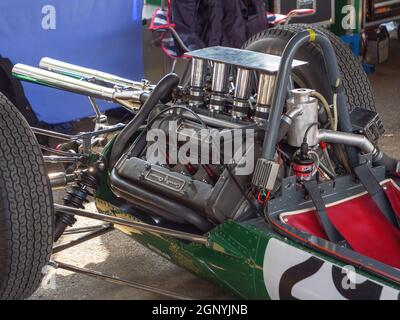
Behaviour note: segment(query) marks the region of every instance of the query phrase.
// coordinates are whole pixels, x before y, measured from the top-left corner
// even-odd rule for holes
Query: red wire
[[[266,196],[264,202],[264,206],[265,204],[265,203],[269,201],[271,195],[271,191],[268,191],[267,195]]]
[[[261,192],[259,192],[257,199],[259,204],[265,206],[265,205],[268,201],[270,197],[271,193],[271,191],[268,191],[264,199],[265,200],[261,200]]]
[[[259,198],[261,198],[261,190],[258,194],[258,195],[257,199],[259,204],[262,205],[263,205],[263,201]]]

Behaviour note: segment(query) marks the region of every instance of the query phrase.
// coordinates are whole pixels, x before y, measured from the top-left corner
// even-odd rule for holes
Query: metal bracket
[[[59,154],[56,156],[44,156],[45,162],[56,163],[71,163],[81,161],[81,162],[88,158],[92,148],[93,137],[94,138],[107,133],[110,133],[122,130],[126,126],[120,123],[112,126],[108,126],[98,130],[89,132],[84,132],[74,135],[70,135],[57,132],[34,127],[30,127],[35,134],[51,137],[65,141],[74,141],[81,140],[83,147],[83,153],[76,154],[64,153],[58,151],[56,152],[48,149],[49,152]]]

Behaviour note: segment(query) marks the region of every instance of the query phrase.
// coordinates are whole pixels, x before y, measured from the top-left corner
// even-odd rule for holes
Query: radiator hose
[[[399,174],[400,172],[400,161],[396,159],[392,158],[381,151],[379,151],[379,153],[374,157],[373,161],[374,165],[380,166],[384,166],[385,167],[387,172],[391,174]]]
[[[176,74],[170,73],[165,76],[161,79],[148,98],[136,115],[127,125],[121,132],[116,139],[113,146],[111,153],[110,159],[109,168],[113,167],[122,155],[128,142],[134,134],[138,131],[140,127],[147,119],[150,113],[161,99],[170,95],[175,88],[179,85],[180,79]]]
[[[399,160],[394,159],[387,155],[366,138],[365,136],[357,134],[344,132],[340,132],[328,130],[321,129],[318,133],[318,140],[328,143],[339,144],[355,147],[365,153],[369,153],[373,155],[372,161],[375,166],[384,166],[387,173],[396,174],[400,173],[400,164]]]

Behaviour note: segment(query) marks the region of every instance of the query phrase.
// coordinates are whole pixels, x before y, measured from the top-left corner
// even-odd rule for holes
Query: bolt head
[[[99,162],[98,164],[98,168],[100,171],[104,171],[106,167],[105,163],[103,162]]]

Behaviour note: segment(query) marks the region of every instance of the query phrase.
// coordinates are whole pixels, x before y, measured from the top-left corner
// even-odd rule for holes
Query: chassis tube
[[[103,272],[94,271],[84,268],[82,268],[57,261],[50,261],[49,265],[57,269],[62,269],[82,274],[93,278],[102,280],[111,283],[115,284],[129,287],[153,293],[165,296],[176,299],[183,300],[198,300],[191,297],[185,296],[169,291],[154,287],[144,284],[119,278],[118,276],[102,273]]]
[[[299,33],[291,39],[285,48],[282,55],[281,65],[277,76],[276,87],[272,102],[271,112],[268,124],[268,129],[265,135],[265,140],[263,148],[263,158],[273,161],[275,156],[275,148],[278,138],[280,122],[284,107],[291,74],[292,64],[296,53],[303,45],[309,42],[316,42],[320,47],[322,51],[327,69],[330,84],[332,88],[337,94],[337,98],[340,130],[346,132],[351,132],[352,128],[346,99],[343,87],[341,85],[341,78],[336,55],[334,50],[328,38],[320,31],[310,29]],[[353,167],[357,164],[357,157],[356,150],[352,147],[348,148],[349,160]]]
[[[153,232],[162,235],[170,236],[176,238],[193,242],[208,246],[211,245],[207,236],[198,235],[161,227],[151,225],[139,222],[135,222],[124,219],[111,216],[104,214],[96,213],[79,209],[69,207],[58,204],[54,204],[55,210],[71,215],[75,215],[110,223],[112,224],[124,226],[132,228],[140,231],[149,232]]]

